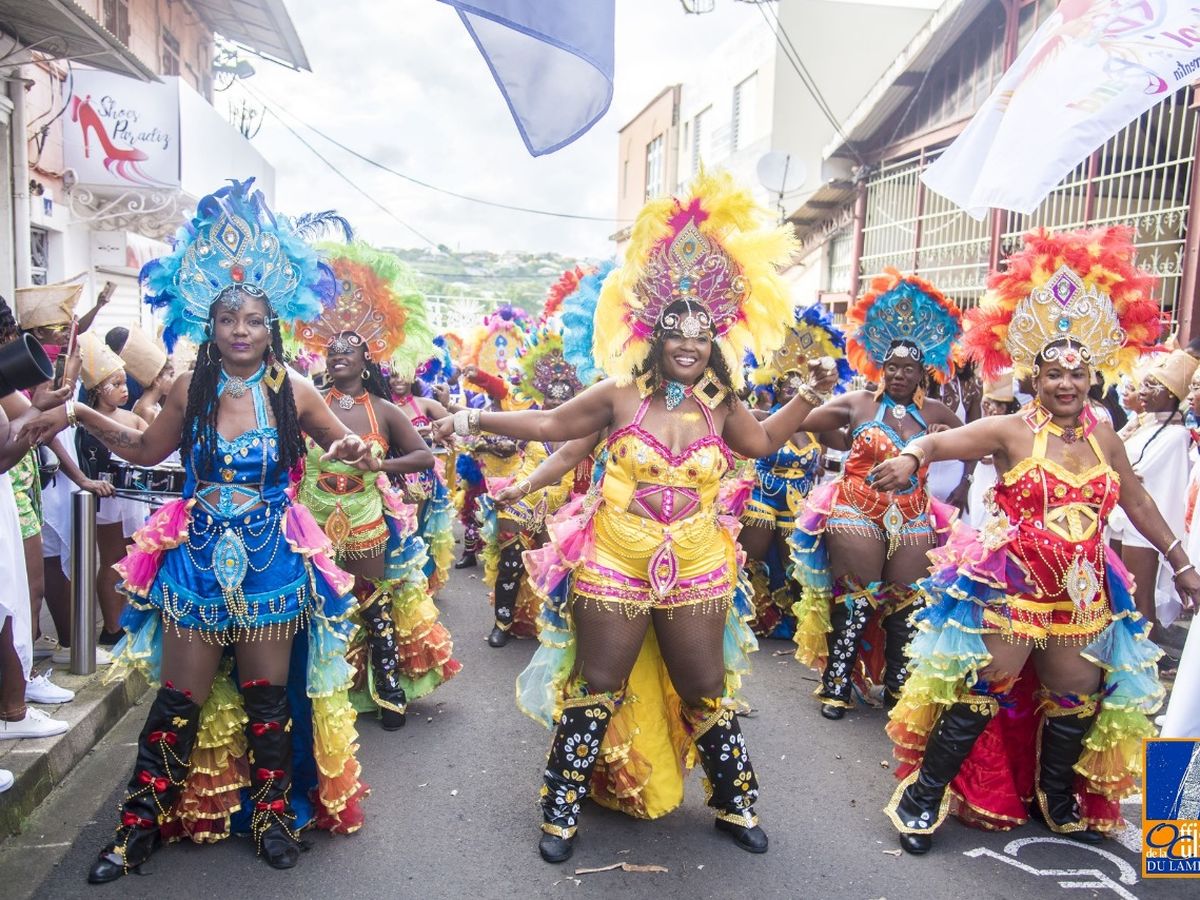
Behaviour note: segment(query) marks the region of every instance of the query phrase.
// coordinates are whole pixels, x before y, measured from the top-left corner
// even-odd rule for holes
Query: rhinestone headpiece
[[[1115,365],[1119,353],[1126,343],[1126,334],[1119,322],[1111,300],[1094,285],[1089,286],[1070,268],[1063,263],[1044,285],[1034,289],[1016,305],[1006,339],[1006,345],[1014,366],[1018,371],[1033,371],[1038,357],[1072,369],[1085,365],[1107,368]]]

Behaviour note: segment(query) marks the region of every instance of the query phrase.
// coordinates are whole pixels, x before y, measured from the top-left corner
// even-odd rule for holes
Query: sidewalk
[[[68,721],[71,726],[64,734],[49,738],[0,741],[0,767],[12,771],[15,780],[12,788],[0,795],[0,842],[20,831],[25,820],[47,796],[123,716],[146,692],[147,684],[140,674],[109,684],[103,682],[107,668],[101,668],[92,676],[71,676],[65,666],[55,666],[53,678],[54,683],[77,692],[72,702],[56,706],[37,705],[54,718]],[[42,672],[46,666],[39,664],[36,669]]]

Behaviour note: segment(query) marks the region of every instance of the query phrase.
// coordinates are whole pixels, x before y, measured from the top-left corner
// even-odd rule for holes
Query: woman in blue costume
[[[249,181],[230,185],[202,199],[191,223],[179,232],[173,254],[151,262],[140,275],[152,305],[165,310],[165,340],[187,337],[200,344],[195,372],[178,378],[155,422],[142,433],[72,402],[38,419],[40,438],[76,422],[135,465],[155,465],[179,449],[187,475],[183,498],[162,507],[134,537],[135,547],[118,568],[130,602],[116,668],[138,668],[160,685],[137,743],[136,759],[114,837],[88,872],[91,884],[112,881],[143,864],[165,838],[212,842],[223,837],[248,785],[249,824],[259,853],[274,868],[289,868],[298,862],[298,813],[333,831],[351,832],[361,825],[359,767],[354,757],[354,714],[346,695],[351,673],[344,657],[351,630],[351,579],[326,557],[329,545],[307,511],[288,499],[289,473],[304,458],[303,432],[326,448],[328,458],[369,466],[366,444],[337,421],[311,383],[291,376],[284,365],[280,322],[315,318],[334,281],[290,220],[273,216]],[[242,696],[228,683],[230,656]],[[305,763],[293,783],[293,756]]]
[[[874,488],[869,473],[878,462],[896,456],[908,442],[931,431],[960,426],[962,422],[942,403],[924,399],[923,383],[929,372],[938,380],[952,375],[951,347],[961,332],[959,310],[928,282],[889,269],[849,311],[848,320],[855,327],[847,339],[850,363],[870,380],[881,383],[877,391],[852,391],[835,398],[807,419],[804,427],[820,432],[849,429],[850,449],[841,478],[812,492],[791,539],[794,575],[804,588],[797,609],[797,659],[822,673],[817,693],[825,719],[840,720],[853,703],[854,682],[866,688],[882,674],[886,705],[893,704],[907,675],[904,650],[912,634],[908,619],[918,595],[913,585],[927,570],[926,556],[947,529],[953,512],[929,496],[922,468],[902,490],[883,492]],[[858,659],[862,649],[873,651],[863,666]]]
[[[792,607],[799,598],[799,586],[788,576],[789,556],[788,543],[802,505],[821,475],[824,446],[839,436],[798,432],[777,451],[754,461],[752,492],[741,513],[743,528],[738,540],[747,556],[747,570],[754,588],[755,619],[750,624],[759,637],[791,638],[796,628]],[[834,327],[828,313],[818,304],[795,311],[795,322],[781,348],[763,364],[749,357],[750,379],[754,384],[770,386],[775,400],[771,412],[787,404],[808,375],[808,361],[817,357],[835,359],[840,383],[844,384],[851,376],[842,333]],[[769,413],[754,411],[756,418],[764,419]]]

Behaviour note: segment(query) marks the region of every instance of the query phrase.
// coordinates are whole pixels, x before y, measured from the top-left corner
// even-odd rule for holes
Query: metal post
[[[78,490],[72,493],[71,546],[71,629],[70,670],[72,674],[89,675],[96,671],[96,599],[95,578],[97,497],[90,492]]]

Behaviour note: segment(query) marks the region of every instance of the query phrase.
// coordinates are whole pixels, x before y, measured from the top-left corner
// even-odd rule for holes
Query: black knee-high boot
[[[88,882],[95,884],[110,882],[142,864],[160,845],[159,825],[178,798],[188,772],[190,757],[199,726],[200,708],[188,695],[165,685],[158,690],[138,740],[134,772],[127,786],[127,794],[120,807],[121,818],[114,840],[104,849],[89,871]]]
[[[540,797],[543,819],[539,851],[545,861],[553,863],[563,862],[571,856],[582,802],[588,792],[591,774],[599,755],[601,743],[616,708],[617,700],[613,694],[601,693],[564,701],[548,757]]]
[[[246,731],[250,754],[251,798],[252,803],[251,828],[258,852],[274,868],[290,868],[295,865],[303,847],[292,827],[296,818],[290,803],[292,760],[291,719],[286,687],[253,681],[243,686],[244,707],[249,720]]]
[[[407,698],[399,677],[399,650],[392,617],[392,597],[385,581],[376,585],[366,582],[368,595],[360,607],[360,615],[364,623],[372,673],[372,698],[380,710],[382,726],[385,730],[392,731],[403,727],[406,721]]]
[[[853,670],[858,657],[860,640],[875,604],[874,589],[878,586],[873,584],[863,588],[845,585],[841,594],[834,597],[831,619],[832,631],[829,637],[829,656],[817,695],[822,702],[821,713],[827,719],[837,720],[843,718],[846,709],[851,707]]]
[[[1036,794],[1038,810],[1044,823],[1052,830],[1082,843],[1095,844],[1103,840],[1102,833],[1090,829],[1081,821],[1075,789],[1076,774],[1074,768],[1082,753],[1084,740],[1098,714],[1095,700],[1085,697],[1078,705],[1065,706],[1052,702],[1045,703],[1045,712],[1040,728],[1039,762]]]
[[[523,558],[523,549],[519,538],[513,538],[511,542],[501,549],[497,577],[494,592],[495,625],[487,640],[491,647],[502,647],[509,641],[509,630],[512,626],[521,579],[525,573]]]
[[[881,624],[885,637],[884,653],[885,667],[883,679],[885,708],[892,709],[899,699],[901,690],[909,675],[907,647],[915,634],[915,627],[911,622],[911,616],[915,610],[920,594],[913,589],[895,586],[892,591],[896,599],[891,611],[882,620]]]
[[[696,722],[697,713],[690,710],[685,713],[687,721],[694,724],[692,734],[707,779],[708,805],[717,811],[715,827],[728,833],[739,847],[753,853],[765,853],[768,848],[768,840],[752,807],[758,798],[758,786],[737,717],[732,710],[718,707],[715,702],[703,710],[704,718]]]
[[[948,811],[947,788],[960,769],[980,735],[998,711],[998,700],[991,696],[973,696],[966,700],[953,704],[942,712],[928,740],[920,769],[901,782],[885,811],[900,832],[899,838],[902,849],[912,854],[918,855],[928,852],[932,845],[932,834],[944,819]]]

